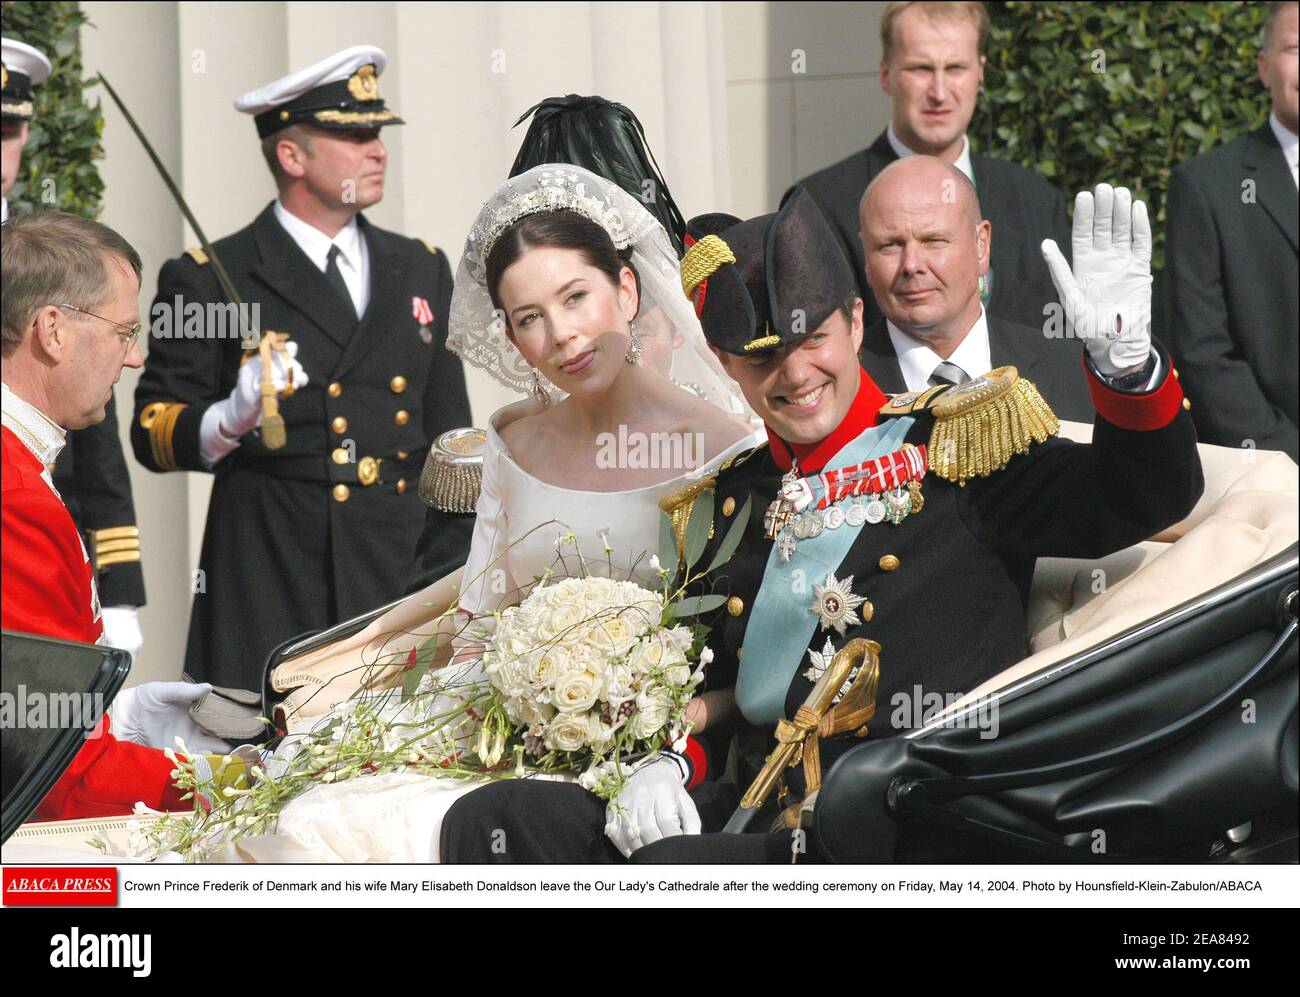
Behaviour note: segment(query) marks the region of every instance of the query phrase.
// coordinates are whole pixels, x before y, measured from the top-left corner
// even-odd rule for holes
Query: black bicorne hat
[[[645,206],[665,228],[678,255],[682,254],[685,222],[664,181],[646,141],[642,125],[629,108],[599,96],[568,95],[549,98],[531,107],[515,123],[516,127],[531,116],[532,120],[509,174],[511,178],[542,164],[561,163],[581,167],[614,183]]]
[[[694,301],[707,340],[718,349],[745,357],[781,348],[816,330],[832,312],[856,295],[856,280],[836,237],[810,195],[798,186],[777,212],[721,228],[722,215],[700,216],[689,225],[702,234],[686,253],[682,265],[683,289]]]

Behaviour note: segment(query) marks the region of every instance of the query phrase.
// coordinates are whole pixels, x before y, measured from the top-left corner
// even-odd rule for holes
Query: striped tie
[[[942,385],[961,385],[971,380],[970,375],[960,367],[947,361],[943,361],[937,365],[928,380],[928,384],[932,387]]]

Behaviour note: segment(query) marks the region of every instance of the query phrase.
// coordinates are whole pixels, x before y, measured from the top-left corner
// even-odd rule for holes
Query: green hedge
[[[1006,2],[988,4],[992,25],[987,47],[985,89],[970,131],[981,151],[1022,163],[1057,184],[1071,202],[1075,192],[1103,181],[1126,185],[1143,194],[1153,212],[1156,270],[1163,266],[1164,202],[1171,171],[1178,163],[1259,126],[1268,117],[1269,97],[1257,75],[1256,60],[1268,3],[1048,3]],[[1098,50],[1104,57],[1104,71],[1098,72]]]
[[[4,36],[36,47],[49,57],[53,68],[49,82],[35,88],[34,113],[18,179],[8,198],[14,215],[41,208],[56,208],[94,218],[99,214],[104,186],[95,162],[103,157],[101,142],[103,119],[97,103],[93,107],[85,100],[79,33],[88,20],[75,2],[4,2],[0,11]]]

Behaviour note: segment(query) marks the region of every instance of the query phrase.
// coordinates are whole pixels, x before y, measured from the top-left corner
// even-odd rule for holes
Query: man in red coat
[[[3,383],[2,428],[0,432],[2,551],[0,558],[0,624],[3,628],[88,643],[100,642],[104,627],[93,572],[80,535],[53,484],[50,470],[64,444],[66,432],[101,422],[123,366],[140,367],[138,302],[141,262],[135,250],[113,230],[90,220],[51,211],[35,213],[5,224],[1,264],[3,331],[0,367]],[[156,809],[188,809],[170,776],[175,764],[160,750],[114,738],[105,716],[36,812],[43,819],[129,814],[137,800]]]

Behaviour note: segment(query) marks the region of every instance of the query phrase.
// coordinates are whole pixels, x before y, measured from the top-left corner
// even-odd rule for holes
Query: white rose
[[[660,684],[639,693],[636,700],[636,711],[632,716],[629,731],[636,739],[647,739],[656,733],[668,723],[672,702],[671,692]]]
[[[629,662],[635,674],[639,676],[645,675],[660,666],[663,660],[665,650],[662,642],[655,637],[642,639],[629,658]]]
[[[524,698],[519,701],[515,714],[511,717],[517,722],[532,726],[549,722],[556,712],[552,705],[529,698]]]
[[[562,676],[572,670],[569,652],[561,645],[553,645],[532,654],[528,660],[527,678],[535,687],[550,687]]]
[[[587,714],[577,713],[561,713],[551,721],[547,727],[544,739],[545,746],[550,750],[577,751],[586,746],[590,733],[589,718]]]
[[[691,676],[691,670],[689,665],[684,663],[680,663],[667,668],[665,672],[665,677],[669,684],[679,688],[685,686],[689,683]]]
[[[563,713],[584,713],[592,708],[598,699],[601,684],[596,675],[590,672],[585,671],[567,674],[556,683],[552,701],[555,707]]]
[[[604,671],[604,680],[601,692],[601,698],[615,707],[634,698],[636,693],[634,686],[635,678],[632,667],[624,662],[619,662],[609,665]]]

